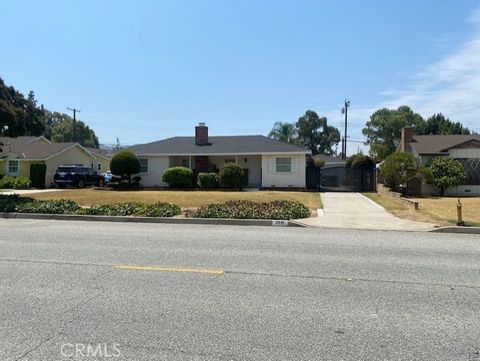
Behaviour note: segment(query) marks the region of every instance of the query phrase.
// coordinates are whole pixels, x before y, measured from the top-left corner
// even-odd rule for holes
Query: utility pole
[[[350,101],[346,99],[345,98],[344,106],[342,109],[342,114],[346,115],[345,116],[344,133],[344,143],[342,152],[343,154],[343,160],[347,159],[346,158],[347,150],[347,130],[348,124],[347,126],[348,112],[348,108],[350,105]]]
[[[75,108],[71,108],[67,107],[67,110],[73,111],[73,124],[72,135],[71,142],[73,142],[75,141],[76,123],[76,113],[79,112],[80,112],[80,110]]]

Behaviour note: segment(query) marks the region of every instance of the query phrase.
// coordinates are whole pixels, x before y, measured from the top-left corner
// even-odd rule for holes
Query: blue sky
[[[466,0],[418,1],[320,1],[198,1],[50,1],[0,0],[0,15],[3,31],[0,59],[0,77],[23,92],[34,90],[38,101],[50,109],[65,112],[67,106],[81,108],[80,118],[94,129],[102,142],[111,144],[118,137],[123,144],[140,143],[177,135],[192,135],[196,122],[207,122],[211,135],[267,134],[275,121],[296,121],[308,108],[326,116],[332,125],[341,127],[341,108],[345,97],[351,100],[351,141],[362,140],[361,129],[374,109],[407,104],[426,117],[438,111],[480,132],[480,108],[477,104],[480,91],[480,2]],[[360,144],[353,142],[349,144],[350,152],[355,151]]]

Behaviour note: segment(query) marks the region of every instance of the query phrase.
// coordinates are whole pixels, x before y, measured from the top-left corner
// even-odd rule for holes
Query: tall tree
[[[86,147],[99,148],[99,143],[98,139],[93,130],[90,129],[84,122],[77,120],[76,124],[75,135],[75,141]],[[72,138],[73,124],[73,120],[69,117],[63,120],[52,128],[51,137],[52,142],[70,142]]]
[[[423,127],[418,128],[420,129],[415,129],[415,133],[420,135],[439,134],[471,134],[471,132],[468,128],[463,126],[460,122],[454,122],[447,118],[443,114],[439,113],[433,115],[427,119]]]
[[[403,127],[412,125],[419,129],[423,128],[425,122],[421,115],[415,113],[407,106],[400,106],[397,110],[392,110],[385,108],[377,110],[372,115],[361,132],[367,137],[366,144],[370,146],[370,155],[377,160],[382,160],[395,151],[400,141],[401,131]]]
[[[337,145],[340,140],[340,133],[337,128],[328,125],[326,117],[319,117],[317,113],[308,109],[305,114],[299,118],[296,124],[298,135],[299,143],[311,150],[313,154],[322,154],[333,155],[333,146]]]
[[[273,127],[268,136],[273,139],[287,143],[295,144],[298,143],[297,134],[297,130],[295,124],[286,122],[275,122]]]

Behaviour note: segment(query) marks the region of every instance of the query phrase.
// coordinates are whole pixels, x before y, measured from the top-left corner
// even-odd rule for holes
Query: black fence
[[[361,192],[376,191],[375,168],[361,169],[347,167],[342,165],[322,168],[310,167],[306,167],[306,185],[308,189],[317,189],[321,191],[338,192]]]

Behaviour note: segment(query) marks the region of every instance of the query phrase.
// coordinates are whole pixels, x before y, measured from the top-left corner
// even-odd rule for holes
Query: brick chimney
[[[195,144],[200,146],[204,146],[209,144],[208,141],[208,127],[202,122],[200,122],[195,128]]]
[[[400,151],[402,152],[406,152],[410,151],[409,143],[413,141],[414,130],[414,126],[406,126],[402,128],[401,132]]]

